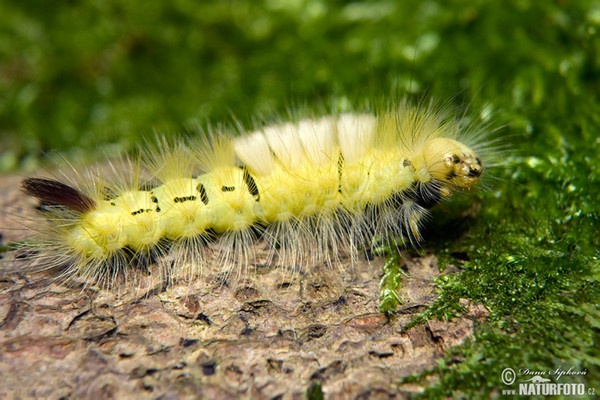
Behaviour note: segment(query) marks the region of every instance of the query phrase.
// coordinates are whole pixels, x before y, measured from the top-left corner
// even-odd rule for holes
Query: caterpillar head
[[[481,161],[472,149],[465,145],[455,140],[446,138],[434,138],[427,143],[424,148],[423,155],[427,171],[431,177],[445,184],[444,186],[449,186],[458,189],[468,190],[478,182],[479,178],[483,171],[483,167]]]

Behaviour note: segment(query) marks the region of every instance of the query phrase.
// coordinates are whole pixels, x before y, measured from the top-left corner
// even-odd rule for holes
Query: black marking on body
[[[461,158],[458,155],[454,154],[452,156],[452,161],[455,165],[456,164],[460,162],[461,162]]]
[[[402,162],[402,166],[404,167],[408,167],[412,165],[412,162],[410,160],[406,159],[405,158]]]
[[[338,193],[342,193],[342,186],[343,170],[345,161],[342,152],[339,152],[338,160],[337,164],[338,174]]]
[[[230,192],[235,191],[235,186],[225,186],[225,185],[221,187],[221,191],[226,192]]]
[[[200,198],[202,202],[206,205],[208,204],[209,200],[204,185],[200,183],[200,184],[197,185],[196,189],[200,194]]]
[[[451,171],[445,176],[446,180],[451,180],[456,177],[457,177],[457,175],[455,171]]]
[[[147,212],[148,213],[154,211],[151,209],[141,209],[131,212],[131,215],[134,216],[141,214],[145,212]],[[159,211],[158,207],[157,210],[158,211]]]
[[[198,198],[195,196],[191,195],[189,196],[176,197],[172,200],[176,203],[182,203],[188,201],[194,201]]]
[[[41,203],[47,205],[56,205],[63,206],[80,213],[86,213],[95,209],[97,205],[95,201],[80,191],[65,184],[54,180],[41,178],[26,178],[22,183],[22,190],[27,194],[40,200]]]
[[[249,192],[255,199],[258,203],[260,200],[260,194],[258,188],[254,179],[246,167],[240,167],[243,171],[243,176],[244,182],[245,182]]]

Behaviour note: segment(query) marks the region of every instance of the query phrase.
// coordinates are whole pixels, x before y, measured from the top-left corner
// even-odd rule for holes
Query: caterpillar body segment
[[[82,277],[90,282],[112,283],[115,277],[135,267],[136,262],[158,258],[175,250],[182,265],[170,265],[168,274],[196,276],[207,263],[208,253],[216,254],[216,263],[225,268],[244,267],[253,262],[253,246],[261,239],[271,248],[271,259],[288,266],[334,260],[342,253],[356,255],[360,246],[368,246],[375,236],[402,236],[415,244],[421,240],[419,229],[428,209],[457,190],[469,190],[477,183],[483,170],[482,162],[471,148],[460,140],[474,134],[433,108],[415,108],[403,103],[398,109],[381,115],[361,114],[344,114],[267,126],[238,137],[219,135],[195,144],[162,144],[158,150],[148,150],[131,182],[106,183],[97,177],[83,189],[48,179],[30,178],[23,180],[23,191],[39,199],[45,224],[37,238],[42,255],[54,266],[65,265],[63,278]],[[151,182],[141,179],[142,174],[152,176]]]

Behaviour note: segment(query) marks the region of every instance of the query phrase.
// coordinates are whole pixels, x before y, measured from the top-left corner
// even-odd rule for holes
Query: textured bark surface
[[[263,398],[302,399],[315,382],[320,383],[326,398],[401,398],[421,388],[409,385],[398,387],[397,379],[433,366],[447,348],[459,344],[473,332],[473,320],[485,317],[485,310],[471,306],[467,315],[449,322],[432,321],[407,331],[402,329],[416,313],[431,303],[435,296],[431,279],[439,273],[435,256],[406,260],[406,276],[401,294],[404,301],[397,315],[389,319],[377,312],[382,260],[362,261],[347,271],[319,266],[290,275],[277,268],[261,266],[242,278],[224,284],[217,274],[210,271],[190,284],[172,284],[167,287],[159,281],[143,288],[123,288],[117,292],[71,287],[51,282],[46,275],[0,274],[0,397],[65,399],[132,398]],[[18,193],[18,178],[0,178],[2,212],[0,216],[1,231],[5,242],[21,239],[27,234],[19,230],[19,219],[14,215],[31,216],[31,203]],[[20,262],[6,255],[2,261],[5,267]]]

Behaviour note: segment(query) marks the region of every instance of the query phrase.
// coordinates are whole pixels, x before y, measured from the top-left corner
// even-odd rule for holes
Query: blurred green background
[[[442,215],[433,227],[442,233],[452,224],[462,223],[463,236],[437,235],[430,244],[444,261],[460,265],[463,272],[436,281],[442,297],[419,318],[449,318],[461,312],[460,297],[485,305],[491,313],[486,323],[479,324],[474,340],[452,353],[432,372],[438,379],[425,396],[486,396],[505,388],[499,378],[504,367],[546,370],[560,366],[589,371],[585,376],[565,377],[564,381],[599,385],[600,274],[599,259],[600,142],[599,69],[600,2],[512,0],[382,1],[260,0],[143,2],[4,0],[0,22],[0,171],[31,169],[47,151],[93,154],[100,143],[126,151],[156,131],[169,134],[208,124],[250,123],[299,107],[340,109],[365,103],[365,99],[391,99],[408,94],[420,99],[423,94],[458,106],[468,104],[468,115],[477,120],[482,109],[495,127],[500,127],[508,150],[502,153],[497,166],[486,173],[494,177],[491,189],[441,207]],[[475,218],[456,221],[459,208],[474,202],[482,207]]]

